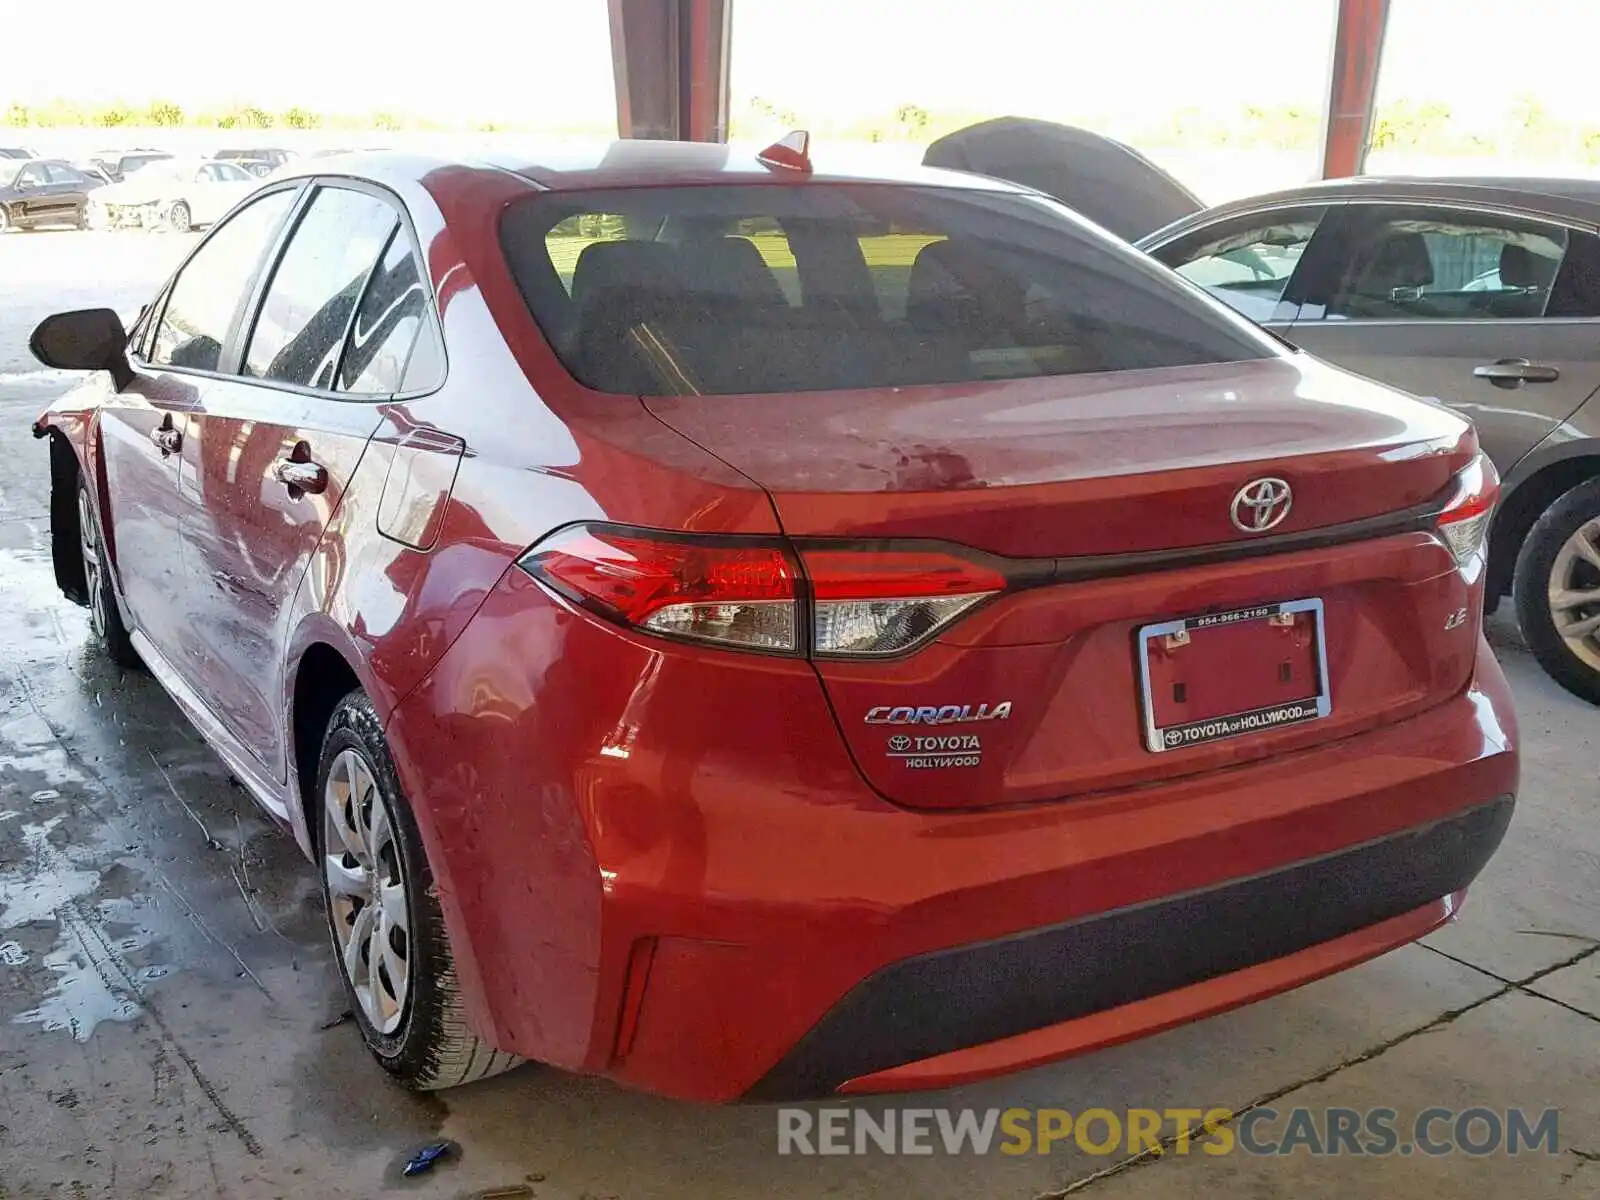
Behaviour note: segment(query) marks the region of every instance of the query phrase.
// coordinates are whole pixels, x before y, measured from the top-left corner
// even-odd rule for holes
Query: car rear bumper
[[[709,1101],[941,1085],[1120,1042],[1306,982],[1418,937],[1447,917],[1504,834],[1517,784],[1514,717],[1500,668],[1481,641],[1475,681],[1462,695],[1407,720],[1295,753],[1155,785],[1008,809],[914,812],[887,804],[861,781],[808,665],[638,640],[571,610],[513,571],[424,682],[391,714],[390,739],[433,863],[470,1014],[480,1032],[506,1050],[662,1093]]]
[[[1137,905],[1000,939],[937,951],[887,965],[857,984],[755,1085],[751,1099],[811,1098],[854,1084],[853,1090],[881,1090],[927,1073],[893,1069],[1041,1031],[1276,962],[1281,987],[1306,982],[1293,958],[1319,949],[1324,974],[1392,946],[1361,934],[1394,921],[1399,943],[1416,938],[1444,919],[1501,842],[1514,802],[1506,796],[1462,813],[1336,853],[1155,903]],[[1004,1051],[991,1045],[991,1057],[1004,1061]],[[1354,937],[1345,948],[1330,945]]]

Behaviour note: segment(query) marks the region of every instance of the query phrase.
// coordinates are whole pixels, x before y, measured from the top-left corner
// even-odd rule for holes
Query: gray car
[[[1524,636],[1545,670],[1567,690],[1600,705],[1600,375],[1600,180],[1482,179],[1360,179],[1327,183],[1241,200],[1184,217],[1138,241],[1142,248],[1217,298],[1320,357],[1423,397],[1438,399],[1472,418],[1504,484],[1491,535],[1487,587],[1490,604],[1511,593]]]

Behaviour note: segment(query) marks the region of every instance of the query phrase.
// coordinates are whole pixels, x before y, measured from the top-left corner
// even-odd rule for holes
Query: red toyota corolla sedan
[[[795,143],[749,158],[721,146],[619,142],[588,158],[355,156],[315,160],[268,181],[194,250],[129,331],[106,309],[50,317],[32,339],[43,362],[100,372],[40,415],[34,431],[50,440],[55,570],[112,656],[145,663],[266,810],[289,827],[324,879],[332,942],[363,1036],[383,1067],[416,1088],[461,1084],[528,1058],[702,1101],[896,1090],[950,1084],[1109,1045],[1290,988],[1418,938],[1449,918],[1507,828],[1519,773],[1508,688],[1480,633],[1484,534],[1498,485],[1467,421],[1299,354],[1051,200],[973,175],[830,172]]]

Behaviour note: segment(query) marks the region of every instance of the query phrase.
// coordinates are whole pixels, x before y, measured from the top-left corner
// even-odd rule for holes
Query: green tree
[[[144,123],[154,127],[180,127],[189,124],[183,109],[175,103],[157,100],[152,102],[147,106],[144,116]]]
[[[303,130],[316,129],[321,127],[323,122],[320,114],[314,113],[294,105],[282,114],[282,124],[285,128]]]
[[[92,124],[105,127],[118,127],[134,125],[138,123],[139,114],[127,104],[120,102],[115,102],[95,112]]]
[[[931,118],[927,110],[914,104],[902,104],[895,111],[894,118],[903,136],[910,138],[916,138],[925,130]]]
[[[401,127],[400,118],[395,114],[387,112],[374,113],[371,119],[371,127],[378,130],[389,131],[398,131]]]

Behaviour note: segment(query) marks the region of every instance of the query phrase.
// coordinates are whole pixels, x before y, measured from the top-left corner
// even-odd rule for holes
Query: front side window
[[[1326,302],[1326,319],[1529,319],[1543,316],[1567,249],[1568,232],[1558,226],[1512,217],[1426,207],[1367,205],[1353,207],[1341,239],[1337,282]]]
[[[1322,218],[1321,208],[1293,210],[1238,218],[1185,235],[1151,252],[1153,256],[1240,313],[1258,322],[1292,319],[1294,312],[1279,308],[1287,287]]]
[[[244,376],[310,387],[329,388],[351,316],[374,265],[399,221],[392,205],[368,193],[335,187],[320,188],[298,223],[274,271],[249,340],[242,367]]]
[[[247,294],[261,261],[291,206],[296,191],[288,188],[262,196],[217,227],[180,272],[171,289],[151,347],[150,360],[153,364],[217,371],[229,330]]]
[[[19,187],[42,187],[47,181],[44,165],[40,164],[31,164],[20,172],[17,182]]]
[[[1081,374],[1271,357],[1279,352],[1264,334],[1198,300],[1143,255],[1090,228],[1061,206],[1037,197],[973,189],[819,184],[790,187],[757,185],[637,189],[530,197],[509,209],[500,225],[503,250],[534,316],[572,376],[597,391],[639,394],[785,393]]]

